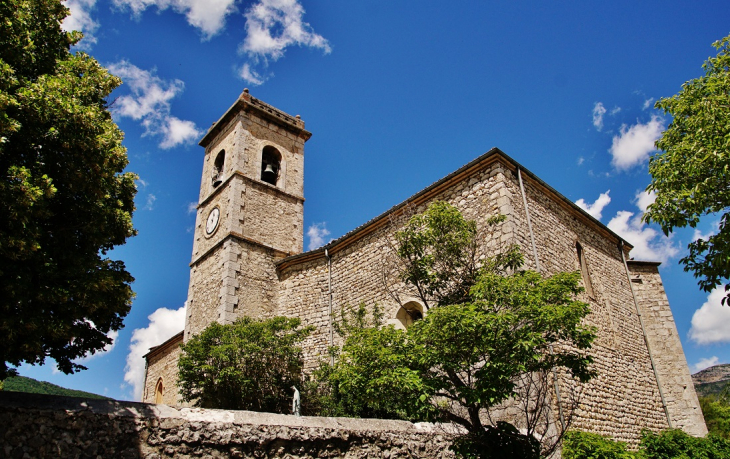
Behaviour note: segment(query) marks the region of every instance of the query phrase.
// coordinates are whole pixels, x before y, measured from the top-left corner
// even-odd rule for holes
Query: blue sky
[[[257,97],[293,115],[300,114],[313,135],[305,151],[305,246],[314,247],[351,230],[490,149],[497,146],[570,199],[580,204],[635,246],[633,257],[663,261],[661,272],[691,371],[713,364],[730,362],[730,308],[719,307],[720,294],[700,292],[693,277],[677,264],[693,237],[713,231],[717,217],[709,216],[698,229],[675,232],[670,239],[638,219],[651,197],[641,193],[650,181],[646,166],[655,140],[671,120],[652,107],[656,99],[677,94],[683,82],[701,75],[703,61],[716,53],[710,44],[730,33],[730,8],[726,2],[622,1],[605,2],[409,1],[367,2],[272,0],[67,0],[72,13],[63,25],[86,32],[80,47],[125,80],[112,96],[114,117],[125,132],[131,170],[139,175],[134,223],[140,234],[113,252],[135,276],[136,300],[112,348],[85,360],[89,370],[73,375],[60,374],[51,366],[19,368],[22,375],[120,399],[139,400],[144,367],[141,355],[182,328],[203,152],[197,143],[206,129],[224,113],[246,86]]]

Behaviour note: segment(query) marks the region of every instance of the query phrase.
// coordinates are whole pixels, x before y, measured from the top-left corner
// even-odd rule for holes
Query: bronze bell
[[[213,171],[213,178],[212,183],[213,181],[213,187],[215,187],[219,186],[222,182],[222,171],[218,169],[217,169]]]
[[[273,167],[272,163],[267,163],[265,169],[262,174],[262,177],[264,181],[271,183],[275,183],[276,177],[276,172]]]

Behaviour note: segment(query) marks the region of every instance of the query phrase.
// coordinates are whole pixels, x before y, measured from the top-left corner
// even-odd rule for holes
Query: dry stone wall
[[[448,448],[451,436],[438,426],[397,421],[302,417],[253,412],[176,408],[160,405],[5,392],[0,392],[0,456],[10,458],[69,458],[92,457],[135,459],[242,457],[275,458],[453,458],[453,454]]]

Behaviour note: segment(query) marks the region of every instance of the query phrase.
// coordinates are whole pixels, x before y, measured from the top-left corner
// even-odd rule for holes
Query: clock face
[[[219,221],[220,211],[218,207],[214,207],[210,212],[207,218],[206,223],[206,234],[211,235],[216,229]]]

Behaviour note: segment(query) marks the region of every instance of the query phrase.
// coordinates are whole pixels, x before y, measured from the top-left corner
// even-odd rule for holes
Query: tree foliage
[[[562,454],[564,459],[637,459],[637,453],[628,450],[628,445],[624,442],[618,441],[593,433],[578,431],[571,431],[566,433],[562,446]]]
[[[724,388],[719,395],[715,395],[700,397],[699,399],[704,419],[710,434],[730,440],[730,383]]]
[[[625,443],[591,433],[575,431],[568,432],[563,443],[563,458],[568,459],[672,459],[676,458],[687,459],[724,459],[730,457],[730,441],[712,434],[705,437],[694,437],[678,429],[670,429],[659,433],[642,430],[638,451],[629,451]]]
[[[72,360],[102,349],[112,342],[106,333],[123,327],[122,320],[128,312],[133,294],[130,285],[133,280],[122,262],[109,259],[106,253],[135,233],[130,218],[134,209],[135,175],[123,172],[128,162],[120,131],[108,113],[106,98],[121,82],[85,53],[70,53],[70,47],[82,37],[78,32],[64,33],[59,25],[69,11],[57,0],[7,0],[0,3],[0,196],[0,337],[0,380],[14,372],[7,367],[21,363],[42,364],[47,356],[55,359],[61,372],[69,373],[85,368]]]
[[[182,353],[178,362],[179,378],[178,384],[183,400],[200,407],[290,413],[293,390],[292,386],[302,389],[302,377],[303,359],[300,344],[315,327],[300,327],[301,321],[297,318],[275,317],[270,319],[260,320],[244,316],[232,324],[224,325],[215,322],[182,345]]]
[[[730,35],[712,45],[718,50],[717,56],[709,58],[704,64],[705,76],[683,83],[682,89],[677,95],[659,100],[654,106],[672,116],[672,122],[655,145],[661,152],[651,158],[649,165],[652,181],[646,191],[656,192],[656,200],[644,215],[645,221],[658,223],[666,235],[675,229],[688,226],[694,228],[705,215],[719,215],[719,228],[716,234],[698,239],[688,245],[689,254],[680,260],[685,270],[693,272],[702,290],[709,292],[725,282],[725,291],[730,293],[730,286],[727,282],[730,277],[730,221],[727,216],[730,203]]]
[[[502,214],[487,219],[487,226],[480,231],[475,221],[466,219],[454,206],[442,201],[435,201],[422,213],[411,216],[402,227],[395,232],[395,249],[396,261],[393,268],[397,271],[396,279],[412,289],[409,293],[423,301],[425,309],[440,305],[461,303],[468,300],[470,289],[475,283],[483,264],[479,259],[478,249],[480,241],[484,240],[489,229],[506,220]],[[489,261],[495,266],[503,265],[507,268],[513,269],[523,261],[515,244],[501,251]]]
[[[522,257],[517,247],[483,260],[476,269],[473,281],[449,280],[447,273],[459,272],[459,260],[472,258],[473,224],[463,220],[457,210],[445,203],[435,203],[421,216],[409,220],[418,223],[399,235],[403,255],[414,269],[403,274],[408,283],[422,282],[423,292],[457,292],[470,283],[467,294],[446,294],[424,317],[404,331],[374,321],[368,326],[349,327],[342,348],[333,367],[326,367],[325,378],[341,414],[452,422],[464,427],[471,434],[457,446],[466,456],[479,449],[488,458],[487,451],[496,451],[493,442],[502,439],[509,440],[503,447],[530,449],[536,436],[545,440],[554,418],[549,401],[549,370],[560,368],[580,381],[586,381],[594,376],[588,351],[595,336],[594,329],[581,323],[589,311],[588,305],[575,299],[581,291],[579,273],[561,273],[546,278],[533,271],[521,271]],[[524,429],[522,441],[516,441],[514,426],[501,425],[491,418],[493,411],[509,400],[515,401],[524,417],[518,427]],[[542,444],[542,453],[548,453],[557,443],[558,437]],[[458,304],[444,304],[444,298],[462,298]],[[453,261],[436,261],[439,253]],[[362,317],[363,306],[355,316]]]

